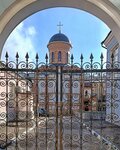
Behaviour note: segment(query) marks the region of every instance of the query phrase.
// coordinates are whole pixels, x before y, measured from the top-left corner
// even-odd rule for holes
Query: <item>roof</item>
[[[54,35],[50,38],[49,43],[57,41],[61,41],[59,42],[63,41],[61,42],[66,42],[70,43],[68,37],[65,35],[61,33],[58,33]]]

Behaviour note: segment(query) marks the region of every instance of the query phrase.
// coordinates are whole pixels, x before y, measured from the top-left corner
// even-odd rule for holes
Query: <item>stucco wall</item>
[[[14,0],[0,0],[0,16],[10,5],[14,2],[16,1]]]

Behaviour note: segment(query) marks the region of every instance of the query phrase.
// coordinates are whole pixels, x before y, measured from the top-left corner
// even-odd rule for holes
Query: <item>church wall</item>
[[[58,63],[66,64],[67,62],[67,52],[71,51],[70,50],[70,44],[63,42],[56,42],[48,44],[49,52],[50,63]],[[61,61],[58,61],[58,52],[61,51]],[[52,62],[51,58],[52,56],[52,52],[54,52],[54,62]]]
[[[71,76],[71,72],[70,74],[68,69],[68,73],[62,73],[62,82],[61,79],[61,71],[59,67],[58,72],[58,82],[56,85],[56,73],[54,72],[50,72],[50,74],[48,70],[47,75],[47,76],[41,76],[41,78],[39,78],[37,82],[38,84],[38,90],[34,90],[37,91],[39,96],[38,99],[38,109],[41,108],[45,108],[46,110],[46,104],[48,110],[51,115],[53,114],[53,115],[55,114],[57,105],[56,104],[57,96],[58,98],[58,113],[60,113],[60,109],[61,103],[62,105],[62,113],[64,114],[68,114],[70,111],[71,108],[72,112],[76,114],[78,112],[79,114],[82,108],[83,113],[85,110],[85,102],[84,104],[85,96],[85,91],[88,90],[88,94],[89,96],[88,100],[89,102],[88,107],[88,111],[91,111],[92,108],[93,111],[97,111],[97,100],[98,102],[97,94],[92,97],[92,100],[91,98],[91,86],[89,87],[85,87],[83,83],[83,86],[81,90],[81,82],[85,82],[83,81],[81,81],[81,75],[76,73],[72,74],[72,78],[69,76]],[[57,84],[58,92],[56,96],[56,93],[56,86]],[[90,102],[92,101],[92,107],[90,106]],[[71,106],[70,102],[71,100],[72,104]],[[82,102],[82,106],[81,108],[81,104]],[[61,88],[62,85],[62,90]],[[45,78],[47,77],[47,79]],[[37,95],[36,93],[35,95]],[[82,94],[82,98],[81,96]],[[61,102],[62,100],[62,103]]]

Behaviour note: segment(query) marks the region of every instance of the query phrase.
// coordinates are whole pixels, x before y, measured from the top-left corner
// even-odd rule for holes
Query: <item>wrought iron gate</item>
[[[9,60],[7,52],[6,54],[6,61],[0,63],[0,148],[10,150],[82,150],[107,150],[120,149],[120,91],[120,71],[119,63],[114,61],[114,56],[112,55],[111,62],[104,63],[102,54],[100,62],[93,62],[93,55],[90,56],[90,62],[83,62],[83,56],[80,57],[80,63],[73,63],[73,56],[71,56],[71,63],[66,65],[60,64],[48,64],[48,56],[46,55],[46,63],[39,63],[37,54],[36,57],[35,62],[29,62],[29,57],[27,53],[25,61],[19,61],[19,56],[17,53],[15,62]]]

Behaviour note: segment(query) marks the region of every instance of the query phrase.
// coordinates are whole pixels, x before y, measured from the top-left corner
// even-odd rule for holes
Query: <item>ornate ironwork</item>
[[[1,149],[15,150],[19,149],[20,150],[26,149],[33,150],[33,149],[40,150],[93,150],[97,150],[120,149],[120,111],[120,63],[114,61],[114,55],[111,56],[111,62],[104,62],[103,54],[101,54],[99,62],[94,62],[94,58],[91,53],[89,62],[84,62],[84,56],[81,54],[79,63],[74,63],[74,58],[71,54],[71,64],[48,64],[48,55],[45,56],[46,62],[39,62],[39,57],[37,53],[34,62],[30,62],[28,52],[25,57],[25,61],[20,61],[18,52],[16,55],[16,61],[9,61],[9,56],[6,52],[6,60],[0,62],[0,145]],[[42,107],[45,111],[45,113],[39,114]]]

